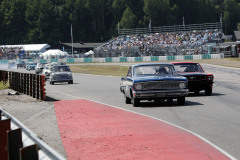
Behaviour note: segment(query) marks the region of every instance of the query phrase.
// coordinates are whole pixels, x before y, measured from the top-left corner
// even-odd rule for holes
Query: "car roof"
[[[57,66],[58,67],[66,66],[70,67],[67,65],[54,65],[51,67],[56,67]]]
[[[197,62],[172,62],[172,64],[200,64]]]
[[[142,63],[140,64],[135,64],[131,66],[135,67],[140,66],[145,66],[158,65],[172,65],[170,66],[174,65],[170,63]]]

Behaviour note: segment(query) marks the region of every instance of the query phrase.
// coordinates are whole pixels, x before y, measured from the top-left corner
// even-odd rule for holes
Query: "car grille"
[[[204,75],[194,75],[192,76],[187,76],[188,81],[197,81],[206,80],[206,76]]]
[[[55,75],[53,78],[56,80],[67,79],[71,79],[71,77],[66,74],[58,74],[60,75]]]
[[[179,81],[152,81],[148,82],[143,82],[141,83],[142,85],[142,89],[140,90],[160,90],[175,89],[179,89]]]

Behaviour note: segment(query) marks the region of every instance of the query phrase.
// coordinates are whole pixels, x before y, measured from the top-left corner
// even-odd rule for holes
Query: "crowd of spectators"
[[[207,43],[214,43],[212,42],[221,40],[222,36],[223,33],[216,29],[217,30],[210,31],[212,30],[208,30],[201,32],[199,32],[195,30],[191,32],[185,33],[159,33],[142,35],[138,35],[120,36],[112,40],[97,48],[96,49],[97,52],[106,51],[112,52],[117,51],[121,51],[123,52],[128,50],[134,47],[140,48],[139,49],[142,55],[151,55],[153,47],[154,46],[158,46],[163,48],[176,47],[182,47],[201,46],[206,44]]]
[[[19,47],[6,46],[2,45],[1,47],[0,45],[0,59],[15,59],[21,50],[23,48]]]

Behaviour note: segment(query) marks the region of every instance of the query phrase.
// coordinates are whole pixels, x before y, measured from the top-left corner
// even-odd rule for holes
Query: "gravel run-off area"
[[[16,91],[14,91],[10,89],[1,89],[0,92],[0,107],[2,108],[16,118],[32,131],[41,139],[60,154],[65,157],[65,151],[62,144],[62,141],[59,134],[58,127],[55,114],[54,106],[53,102],[49,101],[42,101],[23,94],[15,95]]]

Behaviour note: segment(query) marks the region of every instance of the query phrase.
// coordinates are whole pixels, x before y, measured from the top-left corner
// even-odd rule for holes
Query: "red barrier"
[[[11,130],[10,129],[10,121],[12,120],[8,119],[5,119],[7,120],[1,120],[0,123],[0,143],[1,141],[0,146],[0,154],[1,160],[8,160],[8,156],[7,143],[7,131]]]

